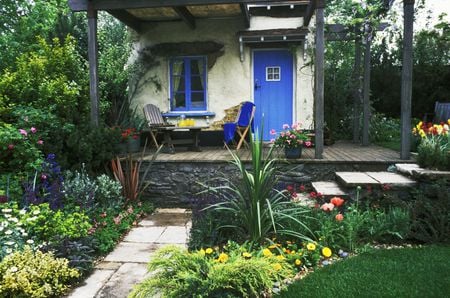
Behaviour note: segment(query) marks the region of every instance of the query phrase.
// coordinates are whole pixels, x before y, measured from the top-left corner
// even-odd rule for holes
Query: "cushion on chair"
[[[236,123],[225,123],[223,128],[224,130],[224,140],[226,144],[227,144],[233,140],[236,131],[237,125]]]

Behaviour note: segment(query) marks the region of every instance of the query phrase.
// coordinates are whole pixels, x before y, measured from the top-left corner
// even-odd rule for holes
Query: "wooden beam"
[[[250,17],[248,7],[246,3],[241,3],[240,6],[242,14],[244,18],[244,23],[246,29],[250,28]]]
[[[401,94],[401,147],[400,158],[405,160],[410,159],[411,139],[411,109],[412,87],[413,59],[413,33],[414,11],[414,0],[404,0],[404,20],[403,43],[402,79]]]
[[[325,44],[324,35],[324,16],[325,0],[313,0],[317,3],[315,4],[316,24],[316,33],[315,64],[315,100],[314,109],[315,131],[315,159],[323,159],[324,135],[324,42]]]
[[[99,98],[98,81],[99,83],[98,74],[98,50],[97,27],[97,11],[89,7],[87,12],[88,20],[88,52],[89,64],[90,86],[91,113],[91,123],[94,127],[98,127],[99,123]]]
[[[360,143],[360,132],[361,100],[361,59],[362,61],[361,39],[355,39],[355,55],[354,66],[352,75],[353,85],[353,143]]]
[[[125,10],[108,10],[107,12],[126,25],[134,30],[139,33],[141,30],[141,24],[140,20]]]
[[[306,27],[308,27],[311,20],[312,16],[314,13],[316,4],[316,0],[311,0],[308,5],[307,7],[306,14],[305,14],[303,26]]]
[[[369,140],[370,120],[370,81],[371,69],[370,71],[371,65],[371,40],[372,38],[371,33],[365,33],[368,34],[365,38],[365,42],[364,61],[363,98],[363,121],[362,144],[364,146],[368,146],[370,142]]]
[[[182,6],[174,6],[176,7],[172,7],[172,8],[180,17],[191,29],[195,29],[196,27],[195,17],[194,17],[186,7]]]
[[[225,4],[256,3],[261,3],[261,0],[150,0],[152,1],[146,0],[68,0],[69,7],[73,11],[87,11],[88,7],[88,3],[91,3],[93,9],[98,10],[109,10],[132,9],[146,8],[167,7],[184,6],[207,5]],[[280,1],[274,0],[265,0],[264,4],[276,3]],[[291,0],[285,0],[284,3],[288,3],[292,2],[294,4],[299,1]]]

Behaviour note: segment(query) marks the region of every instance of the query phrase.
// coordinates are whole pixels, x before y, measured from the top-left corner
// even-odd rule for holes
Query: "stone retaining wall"
[[[193,199],[199,196],[197,193],[205,189],[202,185],[215,184],[216,186],[218,182],[213,180],[219,177],[229,180],[235,180],[239,178],[238,173],[234,165],[226,162],[154,162],[146,178],[148,186],[143,196],[160,206],[188,206]],[[337,171],[377,171],[386,170],[386,164],[326,163],[307,163],[303,164],[282,164],[279,174],[280,188],[284,188],[288,184],[307,184],[313,181],[324,180],[335,180],[334,173]],[[141,168],[141,176],[146,169],[149,163],[144,163]]]

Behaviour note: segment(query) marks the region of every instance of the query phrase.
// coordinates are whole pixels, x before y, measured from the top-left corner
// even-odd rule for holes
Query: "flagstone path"
[[[147,269],[147,264],[155,250],[165,245],[172,244],[186,246],[191,224],[191,216],[190,212],[184,209],[156,209],[155,213],[140,222],[137,227],[133,228],[126,236],[104,260],[95,266],[93,273],[78,287],[73,290],[68,296],[72,298],[101,298],[126,297],[131,291],[134,285],[140,282],[148,276]]]

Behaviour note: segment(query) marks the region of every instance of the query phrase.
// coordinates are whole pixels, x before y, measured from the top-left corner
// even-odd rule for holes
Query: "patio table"
[[[162,152],[166,153],[175,154],[175,149],[174,145],[179,144],[192,144],[187,150],[200,152],[201,150],[199,144],[199,136],[202,129],[210,128],[207,126],[185,126],[181,127],[175,126],[170,127],[163,127],[159,128],[161,132],[163,132],[164,139],[163,144],[163,148]],[[173,139],[171,133],[174,131],[189,131],[191,137],[180,139]]]

